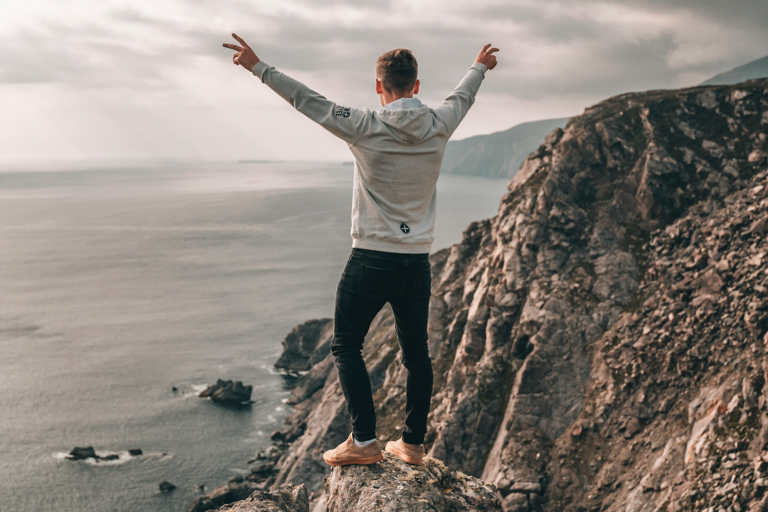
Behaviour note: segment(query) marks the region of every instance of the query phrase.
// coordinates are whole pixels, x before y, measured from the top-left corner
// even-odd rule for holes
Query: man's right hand
[[[492,49],[490,43],[485,45],[479,54],[475,61],[484,64],[489,70],[494,69],[497,64],[497,60],[493,53],[499,51],[499,49],[494,47]]]
[[[241,66],[250,72],[252,72],[253,68],[260,60],[252,49],[247,44],[244,40],[234,33],[232,35],[243,47],[228,43],[224,43],[223,46],[236,51],[233,55],[233,61],[235,65],[239,65]]]

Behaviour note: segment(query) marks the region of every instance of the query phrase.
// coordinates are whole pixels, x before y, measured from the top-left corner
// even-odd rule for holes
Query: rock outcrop
[[[202,398],[209,398],[215,402],[227,405],[243,405],[250,404],[253,387],[249,385],[245,386],[241,381],[235,381],[218,379],[216,385],[209,386],[197,395]]]
[[[449,469],[439,460],[427,456],[422,466],[414,466],[407,464],[397,457],[387,453],[384,460],[379,463],[367,466],[355,465],[334,468],[325,484],[327,512],[346,512],[356,510],[384,510],[393,512],[501,512],[501,505],[494,487],[476,478]]]
[[[171,492],[177,488],[173,483],[166,481],[162,481],[159,485],[159,491],[163,493],[167,493]]]
[[[393,512],[501,512],[500,501],[493,486],[457,471],[452,471],[438,460],[426,457],[422,466],[411,466],[393,455],[387,453],[383,461],[367,466],[352,466],[336,467],[325,481],[326,498],[319,508],[328,512],[345,512],[361,510],[385,510]],[[218,508],[219,512],[311,512],[306,485],[295,485],[275,486],[271,492],[257,490],[246,499]],[[202,507],[196,510],[212,510]]]
[[[96,462],[105,462],[118,460],[122,457],[119,453],[109,452],[102,452],[104,455],[99,455],[92,446],[86,447],[74,447],[65,458],[68,460],[78,461],[83,460],[92,459]],[[126,452],[122,452],[129,457],[138,457],[143,455],[143,451],[140,449],[130,449]]]
[[[510,182],[495,217],[470,224],[459,244],[431,255],[433,291],[429,324],[430,350],[435,370],[435,386],[426,444],[429,454],[454,469],[494,484],[504,511],[597,511],[768,510],[768,352],[764,340],[768,316],[768,79],[733,85],[619,95],[590,108],[550,134]],[[342,442],[349,433],[348,415],[331,358],[317,355],[291,398],[295,410],[275,437],[280,456],[261,485],[306,484],[311,501],[325,499],[323,451]],[[400,362],[392,312],[387,306],[374,321],[364,349],[377,405],[378,433],[382,441],[399,438],[404,416],[406,371]]]
[[[256,491],[246,499],[237,503],[228,505],[219,509],[219,512],[229,511],[230,512],[309,512],[309,503],[306,488],[304,485],[295,486],[287,485],[275,489],[270,492],[262,491]]]
[[[69,460],[83,460],[89,458],[98,459],[100,458],[96,453],[92,445],[87,447],[76,447],[72,449],[66,458]]]
[[[324,359],[330,352],[330,346],[333,334],[333,321],[329,319],[322,319],[318,320],[310,320],[298,325],[288,334],[283,342],[283,352],[274,367],[296,372],[308,370]]]
[[[187,512],[201,512],[218,509],[220,507],[246,499],[253,493],[259,491],[263,491],[267,489],[266,481],[272,467],[273,462],[269,464],[258,466],[252,469],[252,472],[245,477],[238,475],[231,478],[227,483],[216,488],[208,494],[197,497],[187,509]]]

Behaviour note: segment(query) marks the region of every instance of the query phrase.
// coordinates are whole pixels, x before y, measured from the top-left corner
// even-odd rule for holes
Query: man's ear
[[[382,85],[378,78],[375,80],[376,84],[376,94],[381,94],[383,90]]]
[[[420,81],[417,79],[415,83],[415,84],[413,91],[413,95],[418,94],[419,91]]]

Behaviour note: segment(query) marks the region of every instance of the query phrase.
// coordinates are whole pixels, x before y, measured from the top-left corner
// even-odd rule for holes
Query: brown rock
[[[306,487],[302,485],[296,486],[286,485],[275,489],[269,492],[265,491],[254,491],[247,499],[220,508],[218,512],[309,512],[309,501]]]
[[[353,465],[334,468],[325,486],[328,512],[346,512],[352,510],[378,510],[382,509],[421,512],[439,510],[461,512],[501,512],[501,504],[493,486],[475,478],[450,470],[439,460],[427,457],[421,467],[407,464],[395,456],[387,453],[384,461],[368,466]]]

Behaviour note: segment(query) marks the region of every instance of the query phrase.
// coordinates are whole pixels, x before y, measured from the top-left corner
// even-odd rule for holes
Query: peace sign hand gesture
[[[233,54],[233,61],[235,65],[239,65],[241,66],[250,72],[252,72],[253,68],[260,60],[252,49],[247,44],[244,40],[234,33],[231,35],[243,46],[239,46],[234,44],[224,43],[223,46],[230,49],[235,50],[236,54]]]
[[[495,68],[497,64],[497,60],[493,53],[499,51],[499,49],[494,47],[490,49],[491,45],[490,43],[485,45],[479,54],[475,61],[476,62],[482,63],[486,66],[489,71]]]

